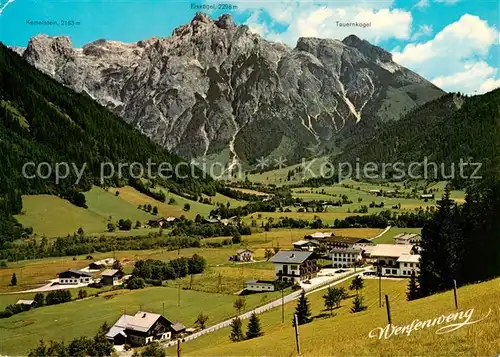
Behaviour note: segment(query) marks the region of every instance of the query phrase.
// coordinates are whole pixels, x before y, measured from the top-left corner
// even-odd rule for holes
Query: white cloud
[[[391,9],[392,0],[379,2],[353,1],[342,6],[335,2],[315,3],[308,1],[294,1],[268,2],[264,4],[253,4],[253,8],[246,7],[240,10],[249,10],[253,13],[246,23],[252,30],[271,40],[283,42],[293,47],[299,37],[316,37],[342,39],[350,35],[354,34],[371,42],[376,43],[389,38],[404,39],[410,39],[412,16],[410,12],[398,9]],[[345,23],[349,22],[370,23],[370,27],[341,27],[337,22]],[[264,17],[271,25],[281,25],[281,30],[275,30],[274,26],[262,25]],[[285,31],[281,31],[283,27],[287,27]]]
[[[401,50],[393,50],[394,61],[417,72],[427,78],[434,78],[434,82],[446,90],[458,90],[468,93],[473,89],[477,89],[488,79],[484,75],[489,71],[483,66],[491,48],[498,43],[499,32],[483,20],[476,16],[465,14],[457,21],[447,26],[432,39],[426,42],[408,44]],[[463,82],[463,77],[467,75],[477,75],[480,69],[482,76],[472,82],[474,87]],[[490,71],[488,75],[493,78],[494,74]],[[482,82],[478,83],[481,77]]]
[[[476,91],[483,93],[500,86],[500,80],[495,80],[494,78],[499,70],[490,66],[484,61],[465,64],[462,71],[446,76],[435,77],[432,82],[439,87],[445,88],[449,91],[459,91],[471,94]]]
[[[480,93],[486,93],[500,87],[500,79],[497,79],[489,78],[482,84],[479,90]]]

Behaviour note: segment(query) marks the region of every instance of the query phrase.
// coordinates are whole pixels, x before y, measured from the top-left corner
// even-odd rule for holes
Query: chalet
[[[293,243],[293,246],[294,250],[311,251],[313,251],[320,246],[320,243],[316,240],[310,239],[312,240],[300,240]]]
[[[121,282],[122,277],[123,279],[124,274],[121,270],[111,269],[107,269],[102,272],[101,277],[101,283],[104,285],[113,285],[111,286],[119,285]]]
[[[253,261],[253,253],[255,253],[251,250],[246,248],[242,249],[237,250],[236,255],[235,255],[233,260],[238,261]]]
[[[273,281],[255,280],[247,280],[249,281],[245,281],[245,290],[250,291],[258,292],[267,291],[273,291],[275,290],[275,286]]]
[[[422,237],[418,234],[414,233],[401,233],[394,236],[395,243],[398,244],[416,244],[420,242]]]
[[[92,275],[89,273],[83,271],[77,270],[68,270],[58,274],[59,282],[59,284],[64,285],[90,284],[88,283],[90,283],[92,279]]]
[[[134,346],[141,346],[155,341],[159,341],[171,338],[173,332],[171,328],[172,322],[168,321],[163,315],[148,312],[138,311],[131,319],[127,319],[127,323],[124,330],[128,343]]]
[[[295,251],[287,251],[281,250],[268,261],[273,262],[275,267],[275,280],[286,282],[298,282],[312,278],[316,276],[319,269],[316,262],[316,259],[313,259],[313,252]]]
[[[331,233],[323,232],[317,232],[315,233],[314,233],[307,235],[304,236],[304,240],[316,240],[320,241],[327,238],[334,237],[335,235],[332,231]]]
[[[404,254],[399,257],[397,261],[399,265],[399,274],[397,275],[404,276],[411,276],[412,271],[413,271],[417,274],[420,270],[420,255],[418,254]]]
[[[16,303],[16,305],[24,305],[29,307],[30,308],[34,307],[36,306],[36,302],[33,300],[18,300]]]
[[[335,248],[351,248],[355,246],[358,247],[363,247],[369,245],[374,245],[370,240],[363,238],[349,237],[333,236],[323,240],[322,243],[325,244],[329,251]]]
[[[363,251],[360,247],[355,246],[351,247],[336,247],[331,250],[332,258],[332,268],[346,268],[351,267],[363,260],[363,256],[362,255]]]

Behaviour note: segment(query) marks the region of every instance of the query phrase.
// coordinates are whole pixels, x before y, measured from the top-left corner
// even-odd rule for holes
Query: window
[[[386,274],[390,274],[390,269],[386,269]]]
[[[395,269],[393,269],[392,272],[393,275],[397,275],[397,270]]]
[[[294,270],[298,269],[297,268],[297,265],[291,265],[291,269]]]
[[[407,263],[404,263],[404,267],[407,267]]]

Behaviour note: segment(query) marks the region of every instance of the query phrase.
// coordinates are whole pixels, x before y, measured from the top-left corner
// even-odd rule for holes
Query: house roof
[[[372,257],[395,257],[399,258],[400,256],[405,254],[408,255],[410,254],[413,247],[413,245],[409,244],[378,244],[372,247],[367,247],[366,252]]]
[[[120,272],[119,270],[115,269],[108,269],[104,270],[101,274],[101,276],[107,276],[111,277],[115,275]]]
[[[420,260],[420,255],[418,254],[402,254],[397,260],[397,262],[412,263],[418,263]]]
[[[320,245],[318,244],[320,243],[316,240],[312,239],[310,240],[300,240],[293,243],[294,247],[295,245],[300,246],[310,244]]]
[[[186,329],[186,327],[181,323],[179,322],[177,322],[175,323],[170,326],[172,330],[174,330],[176,332],[180,332]]]
[[[327,242],[336,243],[354,244],[367,243],[373,243],[369,240],[364,238],[352,237],[333,236],[326,239]]]
[[[22,304],[23,305],[31,305],[36,301],[32,300],[19,300],[15,303],[20,305]]]
[[[114,338],[116,335],[121,334],[125,336],[124,330],[127,326],[127,322],[133,319],[133,316],[123,314],[115,323],[110,329],[106,335],[107,338]]]
[[[278,253],[268,260],[274,263],[288,263],[301,264],[309,258],[310,258],[313,253],[312,252],[300,251],[279,251]]]
[[[238,254],[244,253],[245,252],[249,252],[253,253],[253,251],[249,249],[245,248],[243,249],[239,249],[235,252]]]
[[[341,248],[343,247],[338,247],[331,249],[330,253],[361,253],[363,250],[361,248],[351,247]]]
[[[162,315],[154,313],[139,311],[131,319],[127,321],[126,329],[128,329],[143,332],[147,332],[156,322]]]
[[[59,273],[59,275],[70,273],[74,275],[81,276],[86,276],[90,277],[93,275],[91,274],[83,271],[70,269],[63,272]]]

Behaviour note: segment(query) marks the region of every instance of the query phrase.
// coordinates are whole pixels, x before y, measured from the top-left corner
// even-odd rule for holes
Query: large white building
[[[393,237],[395,238],[394,239],[396,244],[416,244],[420,242],[421,238],[420,234],[414,233],[400,233]]]
[[[378,244],[371,247],[366,247],[365,254],[368,258],[367,260],[381,267],[382,274],[386,276],[410,276],[413,269],[417,274],[420,269],[420,262],[419,264],[420,255],[414,254],[415,252],[414,246],[410,244]]]
[[[344,248],[338,247],[331,249],[332,259],[332,268],[343,268],[352,267],[357,262],[361,262],[363,259],[362,254],[363,250],[359,247],[354,246],[352,247]]]

